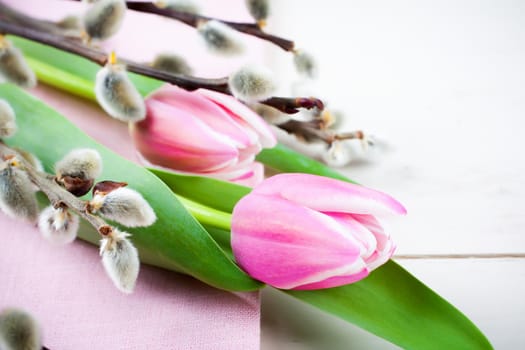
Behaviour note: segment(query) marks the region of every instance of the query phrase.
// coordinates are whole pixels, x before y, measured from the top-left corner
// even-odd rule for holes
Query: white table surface
[[[416,0],[410,1],[313,1],[289,0],[274,2],[275,15],[267,29],[293,39],[318,58],[321,73],[316,88],[330,105],[346,111],[346,129],[365,129],[389,145],[368,160],[358,160],[342,171],[359,182],[392,194],[406,205],[410,215],[393,223],[389,229],[398,244],[397,254],[525,254],[525,139],[522,135],[525,130],[525,2],[505,0],[475,1],[471,0],[455,1]],[[525,258],[457,259],[396,260],[404,267],[460,309],[478,325],[497,349],[525,349],[525,298]],[[393,345],[275,291],[267,290],[263,292],[262,349],[396,349]],[[280,67],[278,72],[282,82],[293,81],[295,77],[290,56],[270,46],[267,58]]]

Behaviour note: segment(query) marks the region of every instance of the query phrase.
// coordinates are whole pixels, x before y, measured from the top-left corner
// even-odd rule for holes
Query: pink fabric
[[[259,334],[260,306],[258,293],[229,293],[211,288],[192,278],[149,266],[142,266],[134,294],[127,296],[119,292],[105,275],[96,247],[80,241],[65,247],[52,246],[40,237],[35,227],[9,219],[0,212],[0,309],[8,306],[21,307],[32,313],[42,325],[45,345],[52,349],[124,349],[259,349]],[[127,15],[121,34],[104,45],[116,50],[117,54],[140,61],[152,59],[155,53],[161,50],[172,50],[188,58],[199,75],[212,77],[227,74],[245,60],[247,56],[233,60],[217,59],[204,51],[198,42],[195,31],[190,27],[150,15],[140,16],[131,12]],[[44,86],[40,86],[31,92],[65,115],[92,137],[128,159],[138,161],[125,125],[104,115],[96,105]],[[30,14],[44,18],[60,18],[67,14],[77,13],[82,4],[65,1],[11,0],[6,2]],[[203,2],[205,14],[240,20],[246,19],[246,9],[236,0],[235,5],[213,2]],[[250,47],[250,57],[256,59],[262,56],[260,47]],[[160,34],[152,35],[153,28]],[[192,41],[182,40],[188,36]]]
[[[240,294],[228,293],[211,288],[192,278],[148,266],[142,266],[135,292],[128,296],[118,291],[104,273],[97,250],[94,246],[78,241],[68,246],[54,246],[43,240],[33,226],[7,218],[0,213],[0,226],[2,241],[0,248],[0,309],[7,307],[20,307],[32,313],[42,326],[45,345],[53,350],[66,349],[119,349],[124,350],[141,349],[258,349],[259,339],[259,304],[257,294]]]

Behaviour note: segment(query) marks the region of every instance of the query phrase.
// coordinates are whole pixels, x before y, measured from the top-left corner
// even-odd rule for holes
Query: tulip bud
[[[203,21],[198,24],[197,29],[204,41],[208,49],[213,52],[219,54],[227,55],[229,56],[241,53],[244,49],[241,43],[239,33],[229,26],[216,20],[206,20],[208,21]]]
[[[8,102],[4,100],[0,99],[0,138],[11,137],[17,130],[16,119],[15,114],[12,108]]]
[[[38,215],[38,207],[33,185],[24,171],[16,167],[18,163],[16,159],[10,159],[0,164],[0,210],[12,218],[19,218],[34,222]]]
[[[332,142],[332,143],[328,149],[323,155],[322,157],[326,164],[333,167],[342,167],[348,164],[352,159],[352,152],[347,143],[342,141],[336,141]]]
[[[38,224],[40,230],[45,239],[57,244],[65,244],[70,243],[75,240],[79,227],[79,217],[71,213],[65,208],[61,207],[55,208],[53,206],[49,206],[40,213]]]
[[[314,58],[308,53],[301,50],[295,50],[294,53],[294,64],[298,73],[302,74],[311,78],[315,78],[317,75],[317,67]]]
[[[134,288],[139,271],[140,263],[137,250],[127,238],[130,234],[113,229],[106,237],[101,240],[100,250],[100,254],[102,258],[102,262],[106,272],[118,289],[125,293],[131,293]]]
[[[376,217],[388,213],[405,214],[406,210],[401,204],[386,194],[353,184],[320,176],[304,174],[281,174],[265,180],[250,193],[239,201],[234,209],[232,219],[231,242],[235,259],[244,270],[253,277],[278,288],[303,290],[329,288],[355,282],[364,278],[374,269],[387,261],[393,253],[395,247],[389,236],[383,229]]]
[[[104,217],[122,224],[128,227],[143,227],[152,225],[156,220],[156,216],[153,210],[146,200],[137,191],[124,187],[120,187],[109,192],[97,191],[95,188],[93,198],[90,202],[90,209],[92,213],[99,213]]]
[[[269,0],[245,0],[245,3],[249,12],[252,16],[253,18],[259,22],[264,22],[268,18],[270,11],[270,9]]]
[[[137,149],[147,163],[177,171],[213,177],[252,186],[263,177],[263,168],[254,164],[255,155],[264,147],[273,147],[276,143],[275,137],[265,122],[250,109],[231,96],[207,90],[198,90],[191,92],[172,86],[166,86],[148,97],[146,101],[148,112],[146,119],[131,126],[130,131]]]
[[[154,68],[162,71],[174,74],[191,75],[193,70],[189,65],[185,59],[180,56],[173,54],[165,53],[157,55],[153,61],[150,65]]]
[[[194,1],[188,0],[161,0],[154,3],[157,7],[191,14],[196,14],[200,13],[200,7]]]
[[[38,324],[31,315],[24,311],[16,309],[5,309],[0,314],[0,349],[5,350],[42,350],[41,336]]]
[[[90,6],[86,13],[84,15],[83,22],[85,31],[91,39],[105,40],[115,34],[120,29],[127,8],[124,0],[100,0]]]
[[[95,87],[95,93],[97,100],[103,109],[111,116],[119,120],[126,122],[136,122],[144,119],[146,114],[146,110],[144,102],[140,94],[129,78],[126,71],[125,66],[116,63],[115,55],[111,54],[110,59],[104,68],[100,69],[96,76]]]
[[[264,67],[256,66],[246,66],[230,75],[228,83],[229,83],[229,87],[235,97],[242,101],[249,102],[256,102],[266,100],[273,94],[276,89],[276,83],[274,78],[272,72]]]
[[[30,68],[24,58],[20,50],[13,46],[10,41],[9,41],[0,35],[0,82],[5,81],[12,83],[25,88],[31,88],[35,86],[37,81],[35,74]]]

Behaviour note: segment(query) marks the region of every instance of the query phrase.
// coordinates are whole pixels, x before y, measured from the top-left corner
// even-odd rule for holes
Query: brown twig
[[[102,66],[106,64],[108,59],[107,53],[85,45],[80,40],[76,40],[66,36],[54,34],[41,30],[36,30],[31,27],[29,22],[23,25],[6,20],[2,13],[0,13],[0,33],[16,35],[31,40],[54,47],[61,50],[72,53],[85,58],[97,64]],[[231,92],[228,86],[228,78],[210,79],[194,77],[164,72],[153,68],[147,65],[138,63],[125,59],[121,59],[119,60],[126,64],[128,70],[132,72],[150,77],[176,85],[187,90],[193,90],[201,88],[212,90],[231,95]],[[322,108],[323,104],[321,100],[312,97],[304,98],[295,98],[273,97],[261,102],[262,103],[289,114],[297,113],[301,107],[308,109],[315,107]],[[39,22],[35,18],[34,22]]]
[[[293,41],[269,34],[263,31],[257,23],[246,23],[226,21],[210,17],[178,11],[171,9],[158,7],[153,3],[145,1],[132,2],[128,1],[126,3],[128,9],[139,12],[152,14],[173,19],[193,27],[197,27],[200,22],[211,20],[215,20],[223,23],[242,33],[260,38],[261,39],[270,42],[284,50],[290,52],[295,50],[295,45]],[[74,1],[82,1],[80,0],[71,0]]]
[[[75,212],[93,226],[97,231],[103,235],[107,232],[107,228],[110,227],[103,219],[88,212],[86,202],[77,198],[54,181],[54,176],[49,174],[40,172],[32,166],[29,162],[25,161],[23,156],[19,154],[19,152],[0,142],[0,155],[5,158],[16,156],[17,160],[21,163],[23,169],[29,178],[48,198],[51,204],[56,207],[63,205]]]
[[[302,121],[291,119],[276,126],[295,136],[308,142],[319,140],[331,145],[335,141],[349,140],[352,139],[364,140],[365,136],[363,132],[359,130],[350,132],[337,133],[332,130],[323,128],[323,121],[320,119],[314,119],[310,121]]]

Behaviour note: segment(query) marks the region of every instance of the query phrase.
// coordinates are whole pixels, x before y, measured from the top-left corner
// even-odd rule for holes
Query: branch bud
[[[4,138],[12,136],[17,130],[16,119],[15,114],[12,108],[8,102],[4,100],[0,99],[0,138]]]
[[[209,50],[215,53],[230,56],[242,53],[244,49],[238,32],[229,26],[216,20],[206,20],[208,21],[203,21],[198,24],[197,29]]]
[[[100,0],[90,6],[84,15],[83,21],[84,29],[90,38],[93,39],[103,40],[108,38],[115,34],[120,29],[127,8],[124,0]]]
[[[7,81],[25,88],[31,88],[35,86],[37,82],[36,76],[30,68],[24,58],[20,50],[13,46],[9,40],[0,35],[0,82]]]
[[[69,212],[65,207],[61,206],[54,208],[53,206],[49,206],[40,213],[38,224],[40,230],[45,239],[57,244],[65,244],[70,243],[75,240],[79,227],[79,217]]]
[[[106,272],[117,288],[125,293],[130,293],[133,291],[140,268],[140,263],[137,250],[127,238],[130,234],[114,229],[100,241],[100,254],[102,258],[102,262]]]
[[[127,75],[126,67],[116,63],[113,53],[111,58],[104,68],[99,70],[96,76],[95,87],[95,93],[97,100],[106,113],[119,120],[126,122],[137,122],[146,118],[146,109],[144,101],[142,97]]]
[[[18,168],[18,161],[14,157],[0,164],[0,210],[10,217],[25,219],[31,222],[35,222],[38,215],[38,207],[33,185],[24,171]]]
[[[16,309],[5,309],[0,314],[0,349],[11,350],[9,349],[40,350],[42,349],[41,336],[38,324],[31,315],[24,311]]]
[[[263,101],[271,97],[276,89],[276,82],[273,76],[273,73],[264,67],[258,66],[246,66],[230,75],[228,83],[230,89],[235,97],[241,101],[250,102],[256,102]]]
[[[156,215],[151,207],[141,194],[136,191],[126,187],[124,183],[116,183],[109,181],[104,181],[96,185],[93,192],[93,198],[88,205],[92,213],[99,213],[106,218],[117,222],[128,227],[143,227],[152,225],[156,220]],[[109,188],[105,183],[113,183],[118,185],[113,188]],[[104,188],[107,190],[100,190]]]

